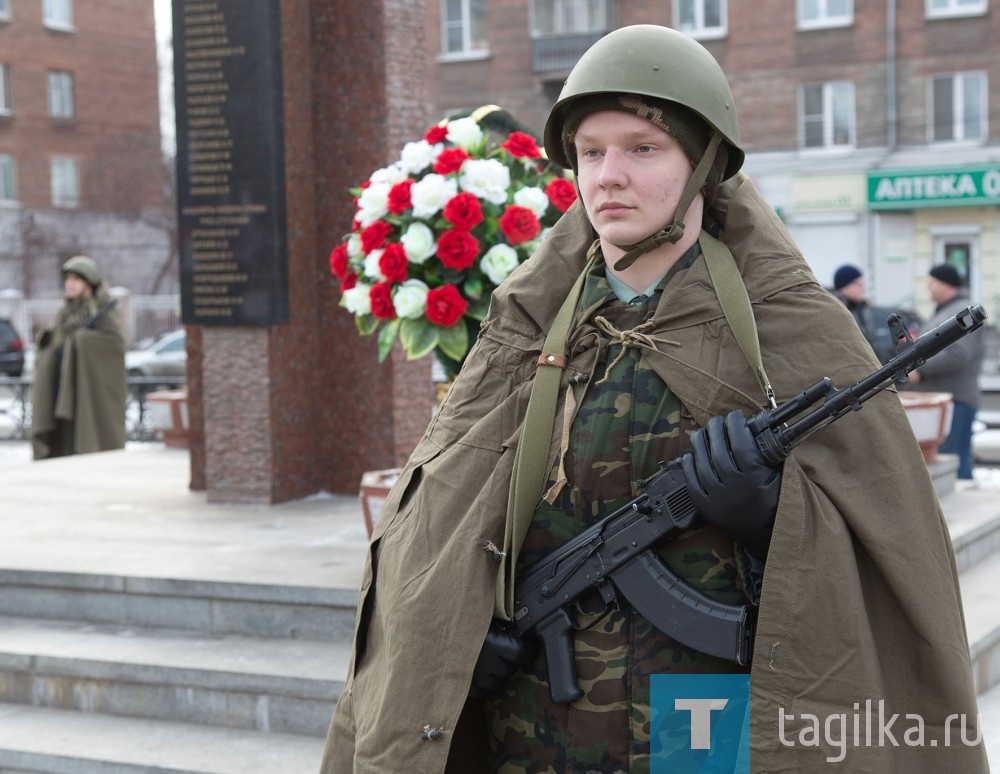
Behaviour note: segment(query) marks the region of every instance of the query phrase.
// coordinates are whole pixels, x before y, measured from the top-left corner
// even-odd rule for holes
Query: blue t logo
[[[749,774],[749,675],[737,674],[711,675],[673,675],[651,675],[651,774]]]

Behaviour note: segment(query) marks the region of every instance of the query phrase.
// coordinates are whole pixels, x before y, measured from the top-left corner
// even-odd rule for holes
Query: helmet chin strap
[[[614,265],[614,270],[620,272],[629,268],[639,257],[668,243],[676,243],[684,236],[684,218],[697,193],[701,190],[714,163],[722,137],[717,131],[713,131],[707,147],[696,167],[678,203],[673,222],[650,236],[633,245],[614,245],[626,253]]]

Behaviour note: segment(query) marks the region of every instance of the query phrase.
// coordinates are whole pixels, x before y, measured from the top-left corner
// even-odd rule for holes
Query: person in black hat
[[[942,453],[957,454],[959,458],[958,479],[973,479],[973,467],[971,451],[972,429],[980,401],[979,378],[984,352],[984,340],[980,331],[966,337],[932,358],[919,369],[909,375],[911,389],[924,392],[947,392],[953,395],[953,412],[950,430],[945,442],[938,448]],[[921,333],[930,330],[970,305],[971,301],[965,290],[963,278],[955,267],[948,264],[939,264],[930,269],[927,284],[929,294],[937,306],[934,314],[922,328]]]
[[[862,269],[852,264],[846,264],[839,267],[834,274],[833,294],[842,301],[851,313],[862,333],[874,351],[880,362],[885,363],[893,356],[891,340],[884,320],[881,324],[866,295],[866,285]]]

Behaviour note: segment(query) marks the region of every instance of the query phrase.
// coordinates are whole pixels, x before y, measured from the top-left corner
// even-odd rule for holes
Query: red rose
[[[348,272],[341,282],[341,292],[354,288],[357,284],[358,276],[352,272]]]
[[[362,230],[360,235],[362,251],[364,255],[368,255],[371,251],[380,247],[384,244],[386,238],[391,232],[393,227],[389,223],[379,220]]]
[[[423,139],[427,142],[432,145],[442,142],[447,138],[447,126],[436,125],[426,132]]]
[[[554,178],[546,187],[545,192],[551,202],[556,208],[562,212],[567,211],[577,198],[577,194],[575,186],[568,180],[564,178]]]
[[[484,218],[480,201],[474,194],[467,192],[462,192],[453,197],[446,205],[443,211],[443,217],[458,229],[469,231],[481,222]]]
[[[540,151],[535,140],[532,136],[522,132],[515,131],[510,134],[508,138],[501,146],[515,157],[534,159],[540,157]]]
[[[388,207],[389,211],[395,214],[401,214],[412,205],[410,189],[415,181],[411,179],[408,179],[396,184],[391,188],[388,194]]]
[[[434,163],[433,168],[433,172],[443,175],[456,172],[460,169],[464,161],[472,158],[462,148],[451,148],[442,151]]]
[[[541,232],[541,227],[537,217],[533,211],[525,207],[514,205],[509,205],[499,219],[499,225],[504,234],[513,246],[535,238]]]
[[[453,285],[445,285],[428,291],[426,302],[426,318],[433,323],[445,327],[451,327],[463,317],[468,304],[461,296],[457,288]]]
[[[341,243],[332,250],[329,259],[331,273],[340,280],[344,280],[347,275],[348,257],[346,243]]]
[[[379,269],[388,283],[403,282],[407,279],[408,258],[402,245],[397,242],[388,243],[379,259]]]
[[[454,269],[461,270],[471,267],[480,249],[479,241],[467,231],[455,229],[443,232],[438,240],[437,251],[437,256],[445,266]]]
[[[371,313],[375,318],[387,320],[394,319],[396,315],[392,299],[392,292],[391,285],[386,282],[374,284],[369,292],[371,307]]]

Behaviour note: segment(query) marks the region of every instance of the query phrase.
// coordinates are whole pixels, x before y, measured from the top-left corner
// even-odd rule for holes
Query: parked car
[[[25,348],[24,341],[17,332],[11,321],[7,318],[0,318],[0,373],[15,377],[21,376],[24,370],[25,362]]]
[[[126,352],[125,356],[126,368],[129,376],[160,377],[184,378],[186,374],[186,337],[184,329],[180,329],[165,334],[141,348]]]

